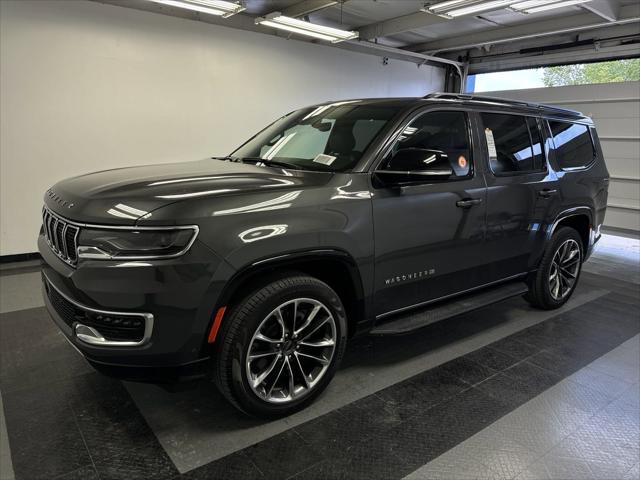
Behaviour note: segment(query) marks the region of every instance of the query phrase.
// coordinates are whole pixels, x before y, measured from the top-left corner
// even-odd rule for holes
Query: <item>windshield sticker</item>
[[[460,155],[458,158],[458,163],[459,167],[464,169],[467,165],[467,161],[465,157],[466,156]]]
[[[323,154],[319,154],[314,158],[313,162],[320,163],[329,166],[335,161],[336,157],[334,156]]]
[[[488,128],[486,128],[485,133],[487,144],[490,159],[491,158],[497,158],[497,153],[496,149],[495,142],[492,130]]]

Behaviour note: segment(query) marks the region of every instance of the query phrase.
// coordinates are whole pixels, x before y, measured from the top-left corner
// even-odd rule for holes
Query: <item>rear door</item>
[[[419,114],[401,128],[397,139],[384,155],[377,168],[382,169],[391,164],[390,160],[400,149],[425,149],[444,153],[441,158],[447,158],[453,173],[447,177],[399,187],[383,186],[373,181],[373,215],[374,219],[376,314],[381,315],[471,288],[482,283],[482,272],[487,261],[483,251],[484,243],[486,191],[482,171],[477,169],[477,160],[472,152],[475,142],[472,138],[469,113],[458,110],[433,110]],[[423,161],[430,166],[431,160],[427,156]]]
[[[487,273],[493,282],[534,269],[544,244],[546,224],[549,214],[555,210],[559,200],[558,181],[555,173],[548,165],[549,146],[545,140],[541,119],[534,116],[488,112],[478,112],[477,117],[483,145],[482,151],[486,162],[485,176],[487,187],[487,255],[492,260]]]

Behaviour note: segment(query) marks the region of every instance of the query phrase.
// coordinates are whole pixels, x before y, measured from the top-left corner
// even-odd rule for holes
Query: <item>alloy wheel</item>
[[[554,300],[559,301],[565,298],[573,289],[579,273],[581,258],[581,252],[578,243],[572,239],[568,239],[559,246],[555,253],[551,264],[548,283],[549,283],[549,292]]]
[[[318,300],[307,298],[299,298],[282,303],[266,316],[254,333],[248,348],[245,365],[248,383],[255,394],[260,398],[271,403],[287,403],[307,395],[321,379],[329,368],[335,351],[337,340],[337,332],[335,320],[329,309]]]

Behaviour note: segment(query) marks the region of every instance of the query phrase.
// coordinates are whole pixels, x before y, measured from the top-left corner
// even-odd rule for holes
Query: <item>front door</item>
[[[483,253],[485,223],[486,191],[483,175],[475,165],[468,114],[462,111],[430,111],[419,115],[406,125],[377,168],[386,172],[425,169],[424,181],[419,181],[420,175],[413,175],[409,182],[402,186],[376,181],[383,176],[374,176],[373,215],[374,219],[376,315],[382,315],[475,287],[483,283],[482,272],[485,261]],[[411,158],[411,165],[404,166],[400,163],[406,158]],[[415,153],[425,152],[423,158]]]

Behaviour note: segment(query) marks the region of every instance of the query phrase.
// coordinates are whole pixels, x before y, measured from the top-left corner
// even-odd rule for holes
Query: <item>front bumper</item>
[[[51,317],[70,343],[98,370],[120,378],[140,381],[163,382],[194,378],[204,375],[211,347],[205,341],[219,294],[224,285],[224,281],[215,281],[220,265],[226,265],[205,246],[196,242],[186,254],[178,258],[152,261],[108,261],[92,260],[80,261],[76,268],[69,266],[53,253],[41,234],[38,241],[39,250],[44,262],[42,270],[44,301]],[[140,328],[140,334],[134,338],[117,338],[119,330],[107,336],[100,323],[95,323],[97,314],[110,320],[130,321],[131,328]],[[93,328],[78,327],[86,324]]]

